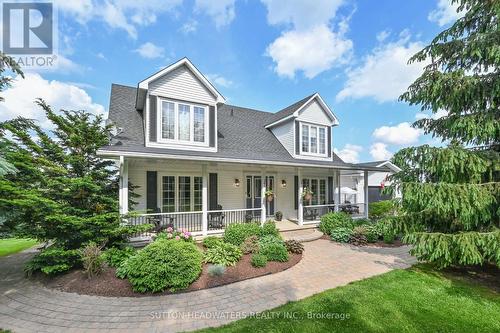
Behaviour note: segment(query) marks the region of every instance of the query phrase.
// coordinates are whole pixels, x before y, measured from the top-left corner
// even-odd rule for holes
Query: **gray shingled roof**
[[[275,114],[267,112],[225,104],[218,107],[218,152],[205,152],[146,147],[144,143],[144,127],[141,112],[135,109],[136,88],[121,85],[113,84],[111,91],[109,118],[119,127],[123,127],[123,132],[113,140],[113,145],[102,147],[102,150],[163,154],[212,157],[283,162],[291,162],[301,164],[309,164],[347,166],[352,165],[345,163],[336,155],[332,152],[332,161],[300,160],[293,158],[266,126],[274,118]],[[303,100],[307,100],[310,96]]]
[[[384,160],[379,160],[381,161],[377,161],[367,162],[357,163],[357,165],[368,167],[376,167],[381,164],[388,161]],[[382,168],[389,169],[390,171],[390,168],[386,166],[382,166],[384,167],[379,167]]]
[[[271,124],[279,120],[291,115],[296,111],[314,95],[314,93],[310,95],[275,113],[271,116],[269,121],[265,124],[266,126]]]

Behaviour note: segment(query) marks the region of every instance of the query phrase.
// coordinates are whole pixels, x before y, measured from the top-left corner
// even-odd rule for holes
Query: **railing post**
[[[261,225],[263,225],[266,220],[267,215],[266,212],[266,202],[267,200],[265,195],[266,189],[265,169],[262,169],[261,174]]]
[[[341,195],[341,183],[340,170],[337,170],[336,173],[336,178],[335,184],[336,182],[336,187],[337,191],[336,192],[335,206],[335,210],[337,213],[340,209]]]
[[[120,156],[119,165],[119,206],[120,214],[128,214],[128,161],[126,161],[124,156]]]
[[[368,218],[369,214],[368,215],[369,211],[368,192],[368,171],[364,171],[364,206],[365,210],[364,214],[365,218]]]
[[[298,193],[295,194],[298,196],[298,210],[297,214],[298,218],[298,224],[302,226],[303,224],[303,199],[302,197],[303,189],[302,170],[303,169],[299,168],[297,169],[298,183]]]
[[[207,165],[203,164],[205,165],[202,165],[202,233],[205,237],[208,233],[208,178]]]

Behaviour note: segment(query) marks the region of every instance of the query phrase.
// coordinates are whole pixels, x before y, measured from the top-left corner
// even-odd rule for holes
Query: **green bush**
[[[365,226],[366,232],[366,238],[369,243],[373,243],[378,241],[378,240],[381,236],[378,232],[377,228],[373,224],[371,225],[367,225]]]
[[[321,217],[319,227],[320,231],[325,234],[330,235],[333,229],[341,227],[348,228],[352,228],[352,218],[348,214],[341,212],[332,212],[326,214]]]
[[[354,219],[352,220],[353,224],[353,227],[360,226],[370,225],[374,223],[369,219],[365,218],[360,218],[358,219]]]
[[[102,271],[102,268],[104,263],[104,259],[102,255],[102,246],[98,246],[96,243],[91,242],[83,248],[79,250],[83,267],[89,279],[98,274]]]
[[[238,246],[228,243],[221,243],[209,249],[204,253],[204,262],[209,263],[218,264],[226,266],[233,266],[239,261],[242,256],[242,252]]]
[[[284,243],[273,243],[269,242],[271,243],[267,243],[264,245],[260,245],[261,247],[259,253],[263,255],[270,261],[286,262],[289,259],[288,254],[287,248],[285,247]]]
[[[253,223],[242,223],[240,224],[231,224],[225,229],[223,238],[225,242],[238,246],[240,246],[244,241],[247,237],[254,235],[259,236],[261,228],[259,224]]]
[[[352,233],[349,239],[349,243],[359,246],[366,245],[367,241],[367,236],[366,238],[367,231],[366,227],[362,225],[360,226],[356,226],[352,231]]]
[[[128,247],[120,248],[113,247],[108,249],[103,253],[103,257],[107,264],[112,267],[117,267],[121,266],[124,261],[134,255],[135,255],[136,251],[135,249],[129,246]]]
[[[337,242],[346,243],[348,242],[352,234],[352,229],[347,227],[339,227],[332,229],[330,236],[332,240]]]
[[[304,250],[304,249],[303,245],[299,242],[295,240],[292,239],[290,240],[285,241],[285,245],[286,247],[288,252],[298,254],[302,254]]]
[[[125,261],[117,270],[117,276],[123,278],[127,277],[132,285],[134,291],[141,292],[159,292],[168,289],[172,291],[187,288],[200,275],[202,268],[202,253],[194,243],[181,241],[160,239],[150,244]]]
[[[226,267],[223,265],[215,264],[217,265],[210,265],[208,268],[208,274],[211,276],[221,276],[225,273]]]
[[[279,231],[276,226],[276,223],[273,221],[268,221],[264,223],[260,230],[260,231],[259,235],[262,236],[260,237],[268,235],[279,236]]]
[[[255,253],[259,251],[259,240],[257,236],[250,236],[241,244],[240,248],[244,254],[246,254]]]
[[[80,255],[79,250],[68,250],[54,246],[50,246],[42,251],[31,259],[25,266],[25,271],[28,276],[36,272],[41,272],[48,275],[53,275],[68,271],[72,268],[81,264]]]
[[[202,242],[203,246],[208,249],[216,246],[222,243],[223,241],[222,239],[214,236],[211,236],[204,238]]]
[[[271,235],[267,235],[262,237],[259,239],[259,245],[261,248],[270,244],[273,244],[284,245],[284,242],[282,238],[278,236]]]
[[[396,237],[394,233],[390,231],[386,231],[383,235],[383,239],[385,243],[390,244],[394,243]]]
[[[265,267],[267,264],[268,260],[266,256],[262,254],[258,253],[257,253],[253,255],[252,254],[251,262],[252,266],[257,267]]]
[[[381,201],[369,203],[369,217],[375,219],[377,219],[385,217],[394,213],[395,207],[394,202],[391,200],[383,200],[385,201]]]

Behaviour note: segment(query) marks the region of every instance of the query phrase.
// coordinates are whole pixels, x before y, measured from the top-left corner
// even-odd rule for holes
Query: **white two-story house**
[[[355,216],[367,216],[368,178],[370,173],[382,171],[378,166],[347,164],[332,152],[334,128],[339,125],[339,120],[317,92],[274,113],[227,104],[225,99],[207,79],[188,59],[184,58],[141,81],[134,87],[112,84],[108,119],[116,128],[116,134],[109,146],[102,147],[98,153],[103,157],[116,159],[120,166],[120,212],[125,215],[132,209],[141,214],[133,219],[142,223],[153,217],[162,224],[170,224],[203,235],[220,232],[229,224],[267,220],[280,210],[285,218],[299,225],[317,223],[321,215],[330,211],[343,210]],[[139,197],[136,207],[128,207],[129,183],[133,184]]]

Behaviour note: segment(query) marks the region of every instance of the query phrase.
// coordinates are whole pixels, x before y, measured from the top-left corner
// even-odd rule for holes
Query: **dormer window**
[[[158,112],[160,128],[160,142],[192,144],[197,145],[208,145],[208,137],[206,129],[208,122],[208,113],[207,106],[184,102],[169,100],[160,98],[158,107],[161,112]]]
[[[300,130],[300,140],[301,154],[305,155],[320,156],[327,156],[327,152],[326,147],[327,143],[327,139],[326,135],[327,131],[327,127],[325,126],[315,125],[311,124],[301,123]]]

